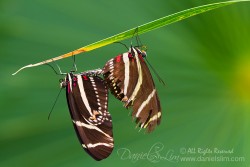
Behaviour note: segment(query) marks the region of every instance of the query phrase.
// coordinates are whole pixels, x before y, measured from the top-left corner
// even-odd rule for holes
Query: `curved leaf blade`
[[[169,15],[136,27],[123,32],[107,38],[96,42],[86,46],[80,48],[65,54],[61,55],[57,57],[53,58],[34,64],[30,64],[23,67],[19,69],[19,70],[12,74],[13,75],[17,74],[20,71],[26,68],[33,67],[45,64],[65,58],[76,55],[81,53],[90,51],[110,44],[127,39],[132,38],[135,32],[135,29],[137,29],[136,33],[139,35],[162,27],[171,24],[185,19],[205,12],[222,7],[240,2],[245,2],[250,1],[250,0],[235,0],[231,1],[228,1],[216,3],[209,4],[192,8],[188,9]]]

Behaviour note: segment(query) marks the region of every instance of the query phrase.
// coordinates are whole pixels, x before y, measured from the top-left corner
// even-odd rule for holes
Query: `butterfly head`
[[[142,46],[144,47],[140,47],[142,48],[140,49],[136,47],[131,47],[129,51],[129,54],[130,52],[133,56],[134,58],[135,54],[141,55],[143,58],[147,57],[146,48],[146,46]]]
[[[66,77],[63,79],[61,79],[59,80],[60,84],[60,88],[65,88],[67,85]]]
[[[147,57],[147,52],[146,54],[147,48],[147,46],[143,45],[141,48],[141,54],[143,58]]]
[[[142,50],[141,53],[141,54],[143,58],[147,57],[147,55],[146,51]]]
[[[60,88],[66,88],[69,82],[71,82],[71,80],[75,78],[72,73],[67,73],[64,79],[61,79],[59,80],[60,84]]]

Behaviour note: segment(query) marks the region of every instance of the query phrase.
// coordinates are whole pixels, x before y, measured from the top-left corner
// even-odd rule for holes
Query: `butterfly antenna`
[[[164,85],[165,86],[166,85],[162,78],[161,78],[157,72],[149,62],[145,56],[145,59],[147,63],[153,71],[157,77],[160,83]]]
[[[50,112],[49,111],[48,120],[49,120],[52,112],[56,104],[61,92],[63,88],[61,88],[59,92],[53,105]]]
[[[123,45],[125,47],[126,47],[127,50],[129,50],[129,49],[126,44],[125,44],[121,42],[113,42],[116,43]]]
[[[57,67],[59,72],[59,74],[51,64],[47,63],[45,64],[47,65],[52,68],[52,69],[56,74],[57,75],[64,75],[67,73],[63,73],[60,68],[58,64],[57,64],[53,61]]]
[[[59,74],[52,65],[51,65],[47,63],[45,64],[48,65],[58,76]]]

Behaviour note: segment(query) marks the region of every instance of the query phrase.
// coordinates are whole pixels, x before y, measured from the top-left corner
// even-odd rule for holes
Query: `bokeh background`
[[[0,167],[25,166],[61,166],[205,166],[250,166],[250,137],[249,133],[250,103],[250,3],[246,2],[214,10],[150,32],[140,36],[141,40],[148,48],[148,59],[168,85],[164,87],[154,78],[162,106],[163,115],[161,124],[152,134],[147,134],[135,128],[128,111],[122,107],[122,103],[110,96],[109,109],[112,115],[114,130],[115,148],[109,158],[99,162],[92,159],[80,146],[74,131],[68,110],[64,91],[60,96],[48,122],[47,117],[60,89],[58,80],[64,76],[58,76],[47,66],[41,66],[25,70],[15,76],[10,75],[22,66],[54,57],[153,20],[185,9],[218,1],[214,0],[201,1],[193,0],[156,0],[96,1],[88,0],[62,1],[40,0],[0,0],[1,21],[0,28],[0,75],[1,79],[0,94]],[[76,56],[78,71],[82,71],[102,67],[106,61],[120,53],[126,52],[125,48],[118,44],[114,44],[86,53]],[[221,154],[209,153],[204,156],[215,156],[244,157],[244,162],[181,162],[179,157],[188,156],[199,157],[198,148],[209,149],[233,150],[232,154]],[[157,159],[158,154],[153,154],[158,161],[153,163],[148,159],[142,159],[122,158],[118,151],[124,148],[131,151],[131,156],[147,153],[155,143],[161,143],[164,147],[159,156],[169,157],[165,159]],[[72,68],[72,58],[56,62],[65,73]],[[183,149],[192,149],[196,149],[196,153],[187,152],[183,154]],[[170,154],[166,155],[170,151],[175,158],[171,161]],[[130,40],[122,41],[130,45]]]

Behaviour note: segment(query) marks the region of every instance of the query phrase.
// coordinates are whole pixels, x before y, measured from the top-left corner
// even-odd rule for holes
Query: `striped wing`
[[[125,107],[132,107],[133,110],[132,115],[133,119],[134,117],[141,128],[147,128],[147,131],[150,132],[158,125],[160,124],[161,116],[161,108],[160,103],[155,87],[151,74],[142,56],[142,53],[139,49],[131,47],[130,51],[116,57],[108,61],[104,67],[103,70],[105,81],[112,93],[116,98],[124,102]]]
[[[79,74],[74,75],[70,73],[66,76],[67,83],[66,92],[68,105],[75,130],[79,140],[81,144],[88,154],[92,156],[95,160],[101,160],[108,157],[112,153],[114,143],[113,139],[112,126],[112,120],[110,115],[107,110],[108,104],[108,94],[107,89],[103,82],[102,78],[95,76],[90,76]]]

